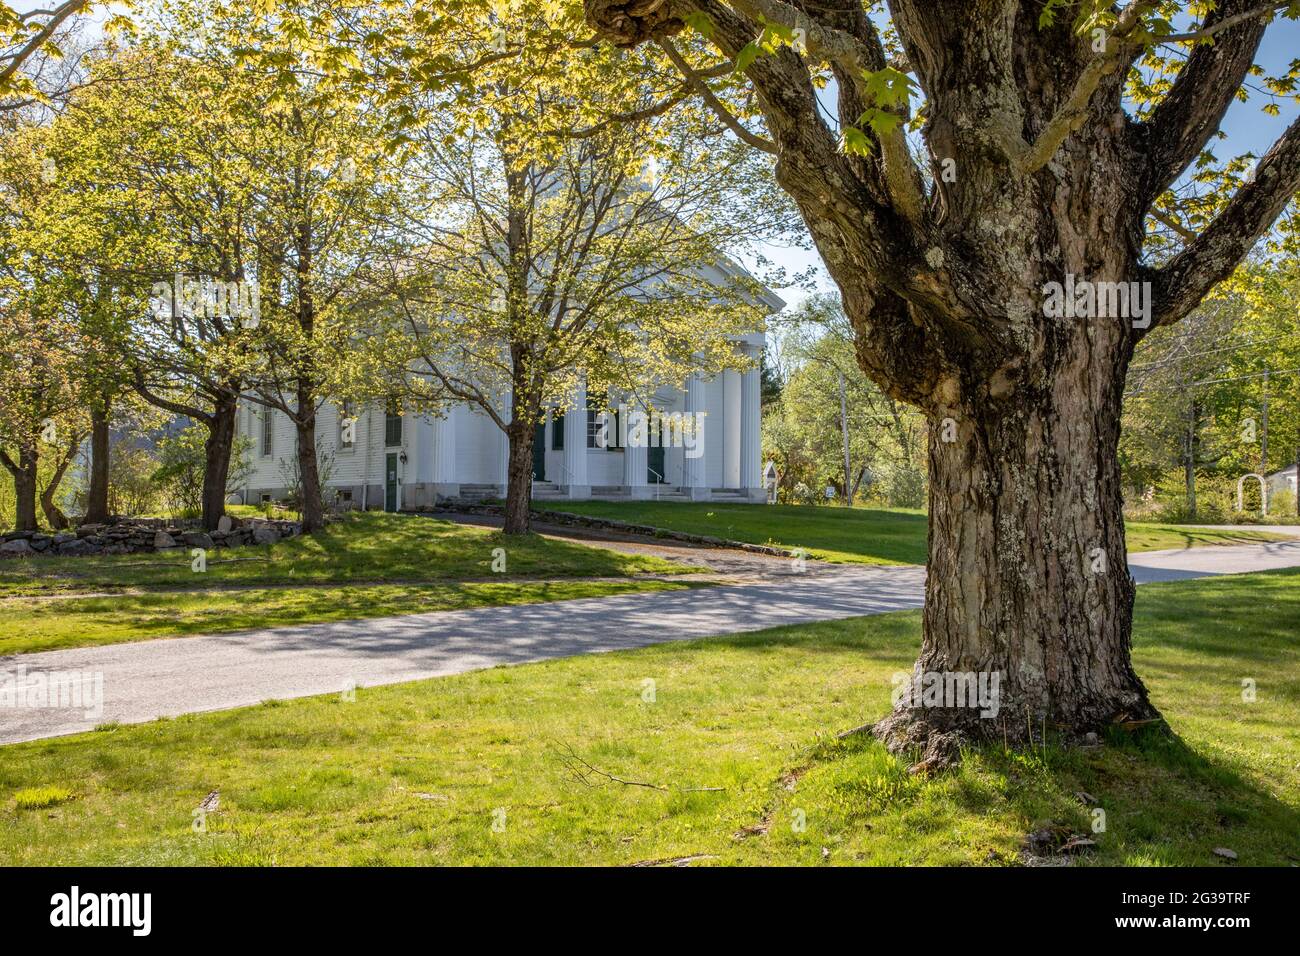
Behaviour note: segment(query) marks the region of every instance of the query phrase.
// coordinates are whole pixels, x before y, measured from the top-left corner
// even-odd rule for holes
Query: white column
[[[743,488],[741,481],[742,374],[732,370],[726,370],[722,374],[723,402],[721,421],[716,424],[721,426],[723,446],[723,456],[722,488]]]
[[[432,482],[434,494],[447,497],[459,496],[459,486],[456,453],[455,407],[443,409],[441,417],[434,418],[432,423],[433,453]]]
[[[420,487],[420,479],[419,464],[421,429],[424,422],[423,417],[405,409],[403,424],[403,439],[400,453],[406,456],[406,463],[399,463],[399,491],[401,506],[409,510],[419,509],[434,502],[421,500],[421,494],[427,497],[428,493],[427,488]]]
[[[590,497],[587,463],[587,397],[585,381],[580,380],[573,393],[570,407],[565,411],[563,465],[561,479],[565,496],[571,499],[585,499]]]
[[[682,485],[693,500],[709,500],[710,491],[705,482],[705,457],[702,453],[695,457],[688,457],[683,448],[683,478]],[[695,413],[704,411],[704,385],[697,375],[692,374],[685,380],[684,409],[685,416],[693,421]],[[697,439],[696,452],[703,452],[711,437],[707,418],[704,423],[704,441]]]
[[[762,491],[761,466],[761,397],[759,361],[762,347],[746,345],[744,349],[746,355],[754,361],[754,367],[742,374],[740,438],[740,478],[739,487],[748,491],[751,497],[757,500]]]
[[[621,428],[625,430],[628,442],[624,449],[623,472],[623,483],[630,498],[641,499],[650,497],[651,490],[648,480],[648,424],[642,420],[642,427],[634,432],[633,423],[646,414],[645,410],[638,404],[629,403],[624,409],[628,421],[619,423]]]

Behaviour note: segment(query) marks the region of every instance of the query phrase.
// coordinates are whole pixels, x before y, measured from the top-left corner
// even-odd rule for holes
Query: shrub
[[[207,428],[192,424],[162,439],[158,446],[160,465],[152,474],[151,480],[163,497],[165,508],[174,515],[191,516],[201,513],[203,481],[206,464],[206,450]],[[240,485],[248,470],[247,451],[251,443],[246,437],[237,436],[233,442],[228,474],[228,487]]]
[[[912,508],[923,508],[926,501],[926,484],[925,475],[919,468],[907,463],[900,463],[889,468],[884,478],[884,491],[886,500],[891,507]]]

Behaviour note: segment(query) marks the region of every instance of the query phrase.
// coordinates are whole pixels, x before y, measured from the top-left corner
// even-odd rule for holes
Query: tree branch
[[[1152,112],[1147,121],[1136,128],[1143,197],[1149,202],[1161,194],[1183,171],[1220,127],[1223,118],[1246,77],[1265,32],[1265,25],[1259,17],[1262,12],[1256,0],[1226,0],[1206,19],[1206,30],[1228,31],[1213,44],[1197,44],[1176,77],[1169,92]]]
[[[1055,113],[1033,143],[1020,156],[1017,165],[1022,174],[1033,173],[1050,162],[1063,142],[1084,123],[1087,117],[1092,97],[1104,78],[1122,67],[1126,67],[1138,47],[1127,39],[1139,25],[1141,15],[1159,4],[1153,0],[1133,0],[1120,14],[1102,52],[1084,68],[1067,100]]]
[[[761,18],[804,30],[807,52],[836,64],[850,79],[865,104],[872,105],[872,100],[865,88],[864,72],[878,72],[888,66],[883,47],[872,23],[863,14],[860,23],[871,42],[866,42],[849,32],[826,25],[782,0],[730,0],[733,8],[752,19]],[[875,136],[881,148],[880,161],[885,185],[894,208],[915,226],[922,222],[925,209],[923,181],[907,143],[903,128],[901,124],[887,132]]]
[[[1231,274],[1241,260],[1267,231],[1300,187],[1300,120],[1296,120],[1258,163],[1253,179],[1241,186],[1219,215],[1193,240],[1163,268],[1151,273],[1155,307],[1153,327],[1172,324],[1190,312],[1214,285]]]
[[[86,6],[87,0],[67,0],[51,11],[40,11],[48,14],[49,18],[37,33],[32,36],[30,40],[16,51],[0,58],[9,62],[0,72],[0,96],[4,95],[15,74],[30,57],[45,44],[65,21]],[[31,11],[28,16],[36,15],[36,11]]]
[[[1177,219],[1153,208],[1147,212],[1153,218],[1162,224],[1166,226],[1186,240],[1190,241],[1196,239],[1196,233],[1187,227]]]
[[[743,142],[765,152],[775,154],[777,150],[775,145],[769,140],[750,131],[727,109],[700,75],[689,65],[669,39],[665,37],[657,41],[669,59],[704,102]]]

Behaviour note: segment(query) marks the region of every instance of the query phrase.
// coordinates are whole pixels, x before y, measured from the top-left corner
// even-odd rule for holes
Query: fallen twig
[[[726,790],[722,787],[672,787],[649,782],[624,779],[594,766],[575,752],[571,745],[564,744],[560,755],[570,773],[580,782],[588,786],[601,786],[600,782],[594,782],[592,778],[600,778],[605,781],[664,792],[721,792]]]

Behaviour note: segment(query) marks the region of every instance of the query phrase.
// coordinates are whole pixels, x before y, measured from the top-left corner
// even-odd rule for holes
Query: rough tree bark
[[[4,451],[0,449],[0,463],[12,474],[15,492],[15,531],[36,531],[39,527],[37,519],[37,485],[39,457],[34,438],[31,444],[18,448],[18,458],[16,462]]]
[[[205,530],[214,530],[225,513],[226,490],[237,419],[238,404],[236,395],[227,393],[215,400],[211,415],[206,422],[208,433],[205,443],[205,457],[202,496],[202,524]]]
[[[316,445],[316,420],[315,389],[310,381],[300,379],[297,392],[297,410],[294,420],[298,441],[297,456],[301,515],[303,533],[312,533],[320,529],[324,522],[324,504]]]
[[[535,432],[532,417],[516,416],[508,426],[508,467],[504,530],[505,534],[526,534],[530,529],[530,512],[533,475],[533,451]]]
[[[83,519],[83,523],[103,523],[108,519],[109,507],[110,429],[109,425],[110,403],[106,401],[102,404],[95,404],[90,408],[91,426],[91,459],[86,513]]]
[[[874,730],[895,751],[919,747],[937,764],[952,758],[963,739],[1034,740],[1046,725],[1071,740],[1115,722],[1146,721],[1158,717],[1129,661],[1133,583],[1127,570],[1117,450],[1124,380],[1135,344],[1148,328],[1177,321],[1234,268],[1300,185],[1300,124],[1292,126],[1214,222],[1159,271],[1142,263],[1145,214],[1213,134],[1248,69],[1265,28],[1258,18],[1238,18],[1193,52],[1163,103],[1145,123],[1125,115],[1123,80],[1140,51],[1136,27],[1149,2],[1126,5],[1101,49],[1063,15],[1055,26],[1039,27],[1042,4],[1031,0],[984,3],[893,0],[888,7],[928,111],[924,130],[934,185],[926,187],[901,131],[866,132],[870,154],[846,154],[823,119],[805,56],[787,45],[744,66],[765,121],[778,180],[799,207],[853,322],[859,365],[890,396],[923,409],[929,417],[930,534],[924,636],[916,676],[982,672],[1000,675],[999,712],[991,720],[978,708],[904,700]],[[829,63],[838,83],[838,120],[852,126],[876,103],[861,76],[887,67],[883,45],[860,0],[792,4],[775,0],[585,0],[588,23],[619,45],[632,46],[679,32],[692,12],[708,16],[710,43],[731,60],[761,32],[760,18],[804,30],[807,55]],[[1045,307],[1047,283],[1152,283],[1147,315],[1138,300],[1119,314],[1055,319]],[[1248,0],[1223,0],[1209,26],[1257,7]]]

